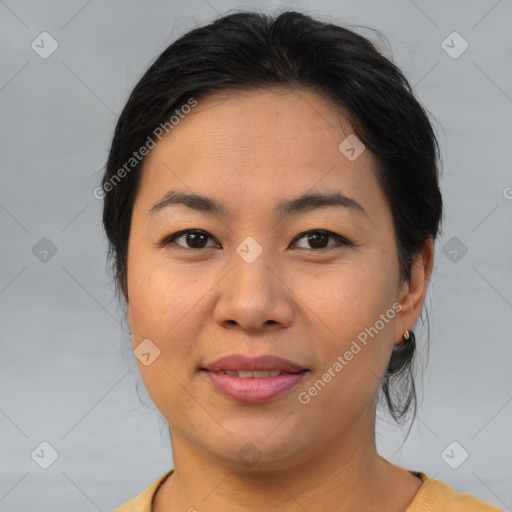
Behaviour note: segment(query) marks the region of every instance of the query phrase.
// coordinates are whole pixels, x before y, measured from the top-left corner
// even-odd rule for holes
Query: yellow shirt
[[[437,480],[430,478],[418,471],[416,474],[423,482],[413,500],[405,512],[503,512],[503,510],[485,503],[478,499],[468,494],[458,494],[449,486]],[[157,480],[147,488],[135,497],[120,507],[114,510],[114,512],[151,512],[152,499],[158,488],[173,471],[173,469]]]

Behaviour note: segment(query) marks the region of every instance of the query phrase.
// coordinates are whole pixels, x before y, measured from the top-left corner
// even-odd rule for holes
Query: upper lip
[[[202,368],[212,372],[218,372],[226,370],[237,371],[235,370],[248,371],[280,371],[290,373],[296,373],[306,369],[288,360],[274,355],[264,355],[253,357],[242,354],[232,354],[220,358]]]

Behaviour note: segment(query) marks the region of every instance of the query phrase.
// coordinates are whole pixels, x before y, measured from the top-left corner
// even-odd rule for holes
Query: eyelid
[[[331,245],[324,248],[318,249],[311,248],[301,249],[303,250],[315,252],[324,252],[330,249],[342,246],[354,246],[356,245],[341,235],[328,230],[322,229],[310,229],[299,234],[293,239],[292,244],[296,241],[302,238],[311,233],[322,233],[327,235],[336,240],[338,244]]]
[[[312,229],[299,233],[292,241],[290,245],[293,245],[296,241],[301,239],[311,233],[324,233],[336,240],[337,244],[331,245],[324,248],[317,249],[313,248],[301,248],[299,249],[318,253],[325,252],[331,249],[342,246],[357,246],[355,244],[344,237],[331,231],[318,228],[320,229]],[[171,244],[178,238],[188,233],[197,233],[204,234],[209,238],[216,241],[220,245],[221,245],[215,238],[206,231],[195,228],[184,229],[167,236],[158,244],[155,244],[159,247],[165,247]],[[177,247],[185,250],[198,251],[207,247],[196,249],[186,247],[176,244]]]
[[[179,231],[165,237],[161,242],[156,245],[159,247],[165,247],[169,245],[175,241],[175,239],[179,238],[183,235],[190,233],[202,234],[206,235],[209,239],[215,240],[215,238],[207,232],[203,230],[194,228],[190,228],[183,230]],[[182,249],[198,251],[202,249],[194,249],[186,247],[176,244],[177,247]]]

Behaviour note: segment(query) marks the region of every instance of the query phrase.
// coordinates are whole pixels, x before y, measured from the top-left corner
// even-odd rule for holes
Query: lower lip
[[[203,371],[218,390],[226,396],[238,402],[259,404],[268,402],[277,398],[287,393],[297,386],[307,375],[310,371],[304,371],[294,374],[285,374],[273,377],[261,378],[241,378],[234,376],[207,371]]]

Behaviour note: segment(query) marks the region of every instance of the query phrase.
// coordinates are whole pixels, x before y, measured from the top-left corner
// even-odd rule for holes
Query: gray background
[[[0,0],[2,73],[0,78],[2,181],[0,193],[1,247],[0,302],[1,306],[0,511],[108,511],[128,500],[173,466],[167,431],[141,383],[126,328],[105,265],[106,245],[100,222],[101,204],[91,193],[99,183],[117,116],[136,82],[151,61],[176,37],[233,9],[253,8],[270,10],[287,6],[336,22],[361,24],[380,30],[388,37],[393,57],[414,86],[417,95],[436,119],[444,159],[442,186],[446,204],[444,234],[437,243],[434,276],[428,300],[432,331],[429,363],[420,390],[420,409],[408,440],[402,445],[405,434],[381,411],[376,435],[380,453],[399,465],[425,473],[508,511],[512,508],[511,374],[512,290],[512,182],[510,140],[512,129],[511,1],[362,1],[272,2],[239,3],[219,0],[169,1],[24,1]],[[45,471],[30,456],[43,440],[50,443],[60,455]],[[456,59],[447,54],[440,44],[455,30],[470,44],[467,50]],[[470,456],[458,469],[451,469],[441,454],[455,440]],[[45,60],[30,45],[46,30],[60,46]],[[454,52],[461,48],[460,41],[447,39]],[[450,458],[456,461],[463,452],[456,446]],[[417,329],[420,346],[425,347],[425,333]],[[58,251],[43,253],[49,246],[47,237]]]

